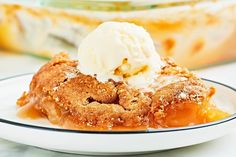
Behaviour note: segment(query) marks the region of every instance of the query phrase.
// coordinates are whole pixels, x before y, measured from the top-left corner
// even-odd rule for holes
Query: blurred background
[[[76,58],[77,53],[77,49],[82,39],[91,31],[101,23],[105,21],[125,21],[134,23],[142,26],[151,34],[158,52],[162,56],[173,57],[178,64],[196,70],[200,76],[235,85],[236,86],[236,54],[236,0],[134,0],[0,0],[0,78],[7,77],[24,73],[35,72],[39,67],[50,59],[53,55],[62,51],[69,53],[72,58]]]

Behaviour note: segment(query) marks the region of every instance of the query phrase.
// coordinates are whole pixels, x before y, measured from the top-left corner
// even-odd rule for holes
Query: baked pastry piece
[[[19,114],[22,117],[31,117],[35,118],[35,112],[40,115],[49,119],[53,124],[57,124],[65,128],[75,129],[98,130],[119,130],[142,129],[168,127],[174,127],[194,125],[214,121],[226,117],[228,114],[217,109],[210,100],[215,91],[214,88],[205,86],[202,81],[186,69],[178,66],[168,59],[162,59],[166,64],[161,69],[160,75],[156,78],[157,86],[155,86],[155,92],[145,92],[129,87],[126,83],[110,80],[104,83],[100,82],[93,76],[83,74],[76,68],[79,61],[69,59],[66,53],[62,53],[57,55],[49,62],[40,69],[34,76],[30,84],[30,88],[29,92],[24,92],[22,96],[18,99],[17,103],[20,107]]]
[[[34,75],[30,85],[30,89],[28,93],[24,93],[17,103],[21,108],[18,114],[24,117],[31,114],[31,117],[45,115],[53,124],[58,124],[66,128],[78,129],[109,130],[145,129],[152,128],[185,126],[204,123],[219,119],[228,115],[216,109],[210,100],[211,97],[214,93],[214,88],[205,86],[202,81],[186,69],[178,66],[168,59],[161,58],[156,51],[152,40],[150,36],[143,28],[133,24],[124,22],[107,22],[100,25],[83,40],[78,50],[78,60],[72,60],[64,53],[57,55]]]

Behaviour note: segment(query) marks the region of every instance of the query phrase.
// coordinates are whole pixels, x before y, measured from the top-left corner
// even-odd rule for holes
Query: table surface
[[[183,148],[150,154],[139,156],[156,157],[161,157],[165,156],[174,157],[200,157],[210,157],[208,156],[220,157],[224,156],[231,157],[236,157],[236,130],[232,130],[232,133],[226,136],[213,141],[202,144],[197,145]],[[35,72],[42,64],[47,61],[40,59],[29,56],[20,55],[14,54],[9,54],[0,52],[0,79],[7,77],[24,73]],[[45,150],[38,148],[33,147],[15,143],[1,139],[0,140],[0,157],[46,157],[57,157],[55,156],[65,157],[84,156],[82,155],[77,155],[61,153]],[[201,77],[217,81],[232,86],[236,88],[236,63],[230,63],[232,64],[223,65],[202,70],[196,71],[200,77]]]

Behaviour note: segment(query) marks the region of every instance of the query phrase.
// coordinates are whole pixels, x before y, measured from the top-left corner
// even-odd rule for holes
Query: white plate
[[[148,152],[165,150],[170,149],[188,146],[205,142],[221,137],[236,128],[236,90],[228,86],[213,81],[205,80],[206,83],[215,87],[217,91],[214,100],[218,107],[228,112],[232,113],[232,116],[212,123],[187,127],[166,129],[151,130],[147,131],[115,132],[100,132],[78,131],[62,129],[56,126],[51,125],[47,120],[31,120],[19,119],[16,115],[16,99],[19,98],[23,91],[27,90],[33,74],[28,74],[1,80],[0,84],[0,138],[24,144],[38,147],[53,150],[71,153],[88,154],[114,154],[118,155],[125,154],[136,154]]]

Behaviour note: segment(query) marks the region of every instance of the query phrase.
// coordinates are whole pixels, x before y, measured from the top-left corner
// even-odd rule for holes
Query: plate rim
[[[73,130],[61,128],[53,128],[41,126],[26,124],[9,120],[3,119],[5,118],[0,118],[0,123],[2,123],[6,124],[20,127],[33,129],[47,131],[59,132],[70,133],[90,134],[141,134],[160,133],[173,132],[182,131],[199,129],[203,128],[210,127],[225,123],[233,120],[236,119],[236,113],[235,113],[230,116],[226,118],[212,122],[208,123],[195,125],[191,126],[181,127],[170,128],[154,129],[130,131],[111,131],[107,130],[103,131],[83,130]],[[230,86],[223,83],[208,79],[202,78],[201,77],[202,80],[220,85],[221,86],[223,86],[233,91],[234,92],[236,92],[236,88]],[[0,79],[0,83],[2,83],[4,81],[16,78],[19,78],[25,76],[32,75],[35,73],[23,73],[25,74],[21,74],[8,77]]]

